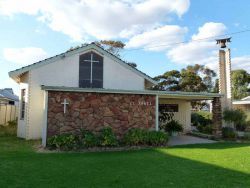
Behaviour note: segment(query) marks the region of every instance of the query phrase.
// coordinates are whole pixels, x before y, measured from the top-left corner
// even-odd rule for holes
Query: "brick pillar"
[[[222,120],[222,116],[221,99],[218,97],[217,97],[213,99],[212,104],[212,114],[213,118],[212,119],[213,123],[212,127],[213,125],[213,135],[217,137],[220,137],[221,136]]]

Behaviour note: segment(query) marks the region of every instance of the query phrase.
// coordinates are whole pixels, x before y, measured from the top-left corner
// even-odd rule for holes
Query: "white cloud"
[[[3,55],[6,60],[10,62],[26,65],[45,59],[47,56],[48,55],[43,49],[34,47],[28,47],[24,48],[5,48],[3,51]]]
[[[204,26],[199,27],[198,32],[198,33],[192,36],[192,40],[197,40],[201,39],[208,38],[215,36],[224,34],[226,30],[226,26],[222,23],[208,22],[203,25]]]
[[[195,64],[202,64],[206,65],[211,68],[216,69],[217,69],[218,55],[218,48],[216,45],[215,39],[213,38],[206,40],[198,40],[201,39],[216,36],[224,34],[226,30],[226,26],[225,25],[221,23],[217,23],[209,22],[210,23],[206,23],[198,29],[198,32],[192,36],[192,40],[195,40],[187,43],[182,44],[178,45],[167,52],[167,56],[172,62],[177,63],[190,65]],[[197,40],[199,41],[194,41]]]
[[[231,63],[232,61],[232,69],[243,69],[250,73],[250,55],[245,55],[247,56],[243,56],[232,58]]]
[[[11,16],[20,13],[36,16],[38,20],[43,22],[49,26],[52,30],[61,32],[69,36],[74,40],[80,41],[92,37],[99,39],[126,37],[143,32],[150,27],[157,25],[161,25],[170,20],[172,15],[176,15],[180,17],[188,10],[190,4],[189,0],[140,0],[136,1],[126,0],[119,1],[105,0],[82,0],[68,1],[46,0],[28,0],[24,1],[16,0],[2,0],[0,3],[0,14]]]
[[[136,35],[131,38],[126,45],[127,48],[135,48],[142,47],[149,48],[146,50],[163,50],[168,48],[170,47],[165,44],[169,44],[183,41],[185,35],[187,31],[187,27],[182,27],[175,25],[166,25],[152,30],[151,31],[147,31],[141,34]],[[156,47],[153,47],[158,45],[160,47],[154,48]]]

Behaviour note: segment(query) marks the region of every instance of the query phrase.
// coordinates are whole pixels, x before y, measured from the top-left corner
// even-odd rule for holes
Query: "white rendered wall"
[[[28,130],[28,118],[29,100],[29,83],[28,85],[29,79],[29,74],[27,73],[23,75],[20,80],[19,100],[20,102],[19,101],[18,120],[17,133],[17,137],[23,138],[27,138]],[[20,119],[21,109],[21,91],[22,89],[26,89],[26,95],[24,96],[25,100],[25,114],[24,119]]]
[[[104,80],[103,87],[106,89],[114,89],[133,90],[144,90],[144,78],[136,74],[130,70],[122,66],[118,63],[107,57],[104,57],[103,80]]]
[[[187,132],[191,131],[191,102],[183,100],[173,99],[160,99],[159,102],[159,104],[178,104],[178,107],[179,111],[174,113],[174,119],[180,122],[183,126],[184,131],[182,132]]]
[[[36,139],[41,138],[42,133],[42,129],[45,115],[44,102],[44,92],[41,88],[41,85],[52,86],[78,87],[79,81],[79,54],[77,54],[72,56],[64,58],[56,62],[45,65],[30,71],[30,85],[29,124],[29,134],[28,139]],[[104,57],[104,88],[108,89],[143,90],[144,88],[144,79],[111,59],[107,57]]]

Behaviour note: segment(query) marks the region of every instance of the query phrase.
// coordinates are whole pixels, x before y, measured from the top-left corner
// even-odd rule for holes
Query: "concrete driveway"
[[[168,145],[171,146],[179,145],[196,144],[214,143],[216,143],[216,141],[207,139],[201,138],[196,137],[187,135],[181,135],[177,136],[171,136],[169,139]]]

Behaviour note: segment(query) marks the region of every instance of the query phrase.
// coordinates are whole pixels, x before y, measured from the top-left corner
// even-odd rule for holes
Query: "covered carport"
[[[158,109],[156,111],[156,118],[159,118],[159,108],[162,107],[166,108],[169,112],[173,112],[174,116],[174,119],[179,121],[183,126],[184,130],[184,133],[191,131],[191,103],[192,101],[196,101],[211,100],[212,102],[212,106],[213,128],[213,133],[215,136],[219,136],[221,134],[222,120],[221,103],[220,99],[223,95],[216,93],[207,93],[187,92],[183,92],[173,91],[175,92],[167,91],[156,91],[156,106],[158,106]],[[155,122],[158,124],[156,126],[158,130],[159,128],[159,119]]]

